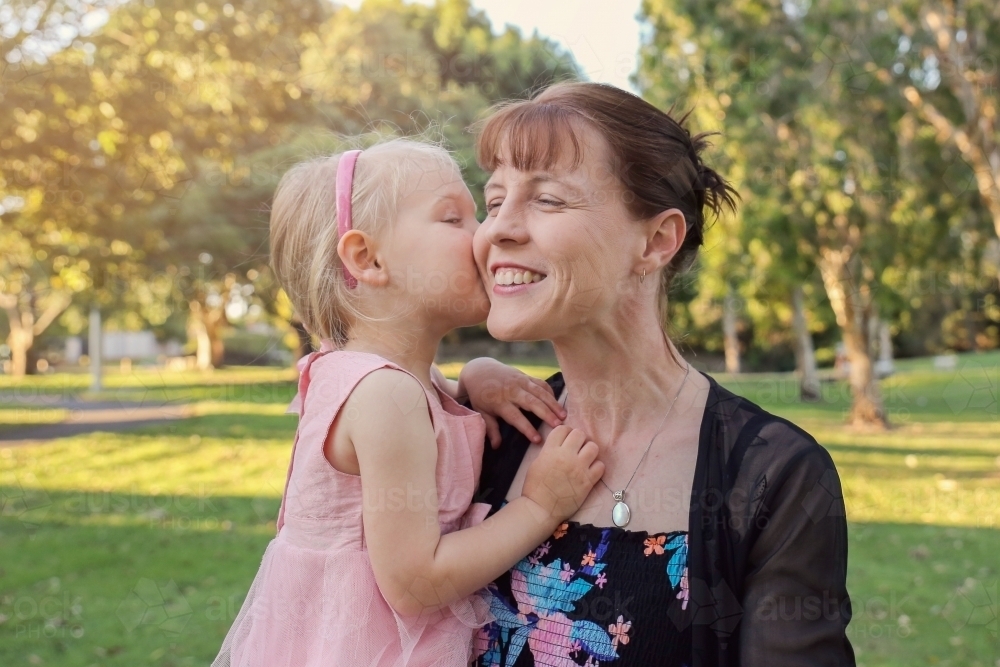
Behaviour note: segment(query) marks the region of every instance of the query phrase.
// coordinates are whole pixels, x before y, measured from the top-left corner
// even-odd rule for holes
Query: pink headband
[[[338,225],[338,237],[342,238],[346,232],[352,230],[352,205],[351,201],[353,177],[356,162],[362,150],[352,150],[344,152],[338,164],[336,182],[336,201]],[[343,271],[347,286],[352,289],[357,286],[357,279],[351,275],[345,265]]]

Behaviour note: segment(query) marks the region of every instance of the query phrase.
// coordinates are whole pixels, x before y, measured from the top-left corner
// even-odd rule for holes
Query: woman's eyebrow
[[[577,196],[583,196],[583,190],[567,181],[563,180],[548,172],[536,172],[525,181],[528,185],[533,186],[544,183],[552,183],[567,188],[572,193]],[[484,187],[484,193],[494,188],[501,188],[506,187],[501,184],[489,181]]]
[[[543,172],[534,175],[528,179],[528,184],[535,185],[542,183],[552,183],[566,188],[574,194],[578,196],[582,196],[583,192],[580,188],[564,180],[557,178],[554,174]]]

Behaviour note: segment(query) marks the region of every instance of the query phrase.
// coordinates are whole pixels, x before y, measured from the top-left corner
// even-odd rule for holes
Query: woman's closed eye
[[[535,200],[540,204],[546,207],[553,208],[557,208],[565,206],[565,203],[549,196],[540,196]]]

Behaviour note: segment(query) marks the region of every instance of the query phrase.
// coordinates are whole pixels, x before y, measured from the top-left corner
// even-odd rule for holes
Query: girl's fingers
[[[498,415],[503,418],[505,422],[511,425],[527,437],[532,442],[539,444],[542,442],[541,436],[514,403],[508,403],[498,411]]]
[[[550,385],[544,380],[538,378],[527,376],[531,383],[545,391],[549,394],[554,396],[554,393]]]
[[[497,449],[501,443],[501,437],[498,422],[494,416],[487,414],[481,414],[486,425],[486,433],[492,448]]]
[[[541,419],[553,427],[562,423],[563,413],[561,406],[551,396],[547,401],[543,395],[539,396],[540,390],[532,386],[530,387],[522,387],[516,396],[515,401],[521,408],[532,411]]]
[[[529,378],[529,383],[532,389],[532,393],[534,393],[551,405],[555,407],[561,408],[558,398],[549,384],[543,380],[535,378]],[[541,393],[540,393],[536,390],[541,390]]]
[[[512,400],[513,405],[519,408],[533,412],[538,417],[553,427],[562,423],[558,415],[536,395],[523,387],[517,390]]]

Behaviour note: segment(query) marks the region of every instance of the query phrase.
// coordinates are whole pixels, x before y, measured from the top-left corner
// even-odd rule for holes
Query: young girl
[[[213,666],[331,667],[467,665],[475,628],[489,621],[483,600],[473,594],[528,554],[578,508],[603,473],[596,446],[580,432],[558,424],[561,411],[550,391],[495,362],[472,362],[453,386],[431,367],[440,340],[450,330],[483,322],[490,306],[472,257],[472,239],[477,226],[474,201],[450,155],[441,148],[408,140],[392,140],[371,148],[298,164],[283,177],[274,198],[271,219],[272,267],[308,330],[331,342],[301,365],[297,403],[300,419],[278,522],[278,534],[265,551],[261,567]],[[527,475],[523,495],[484,521],[486,505],[472,505],[486,429],[483,418],[454,400],[468,390],[472,404],[508,418],[537,440],[537,434],[516,408],[528,407],[555,427]],[[497,389],[517,385],[509,400]],[[495,422],[491,416],[491,438],[496,442]]]

